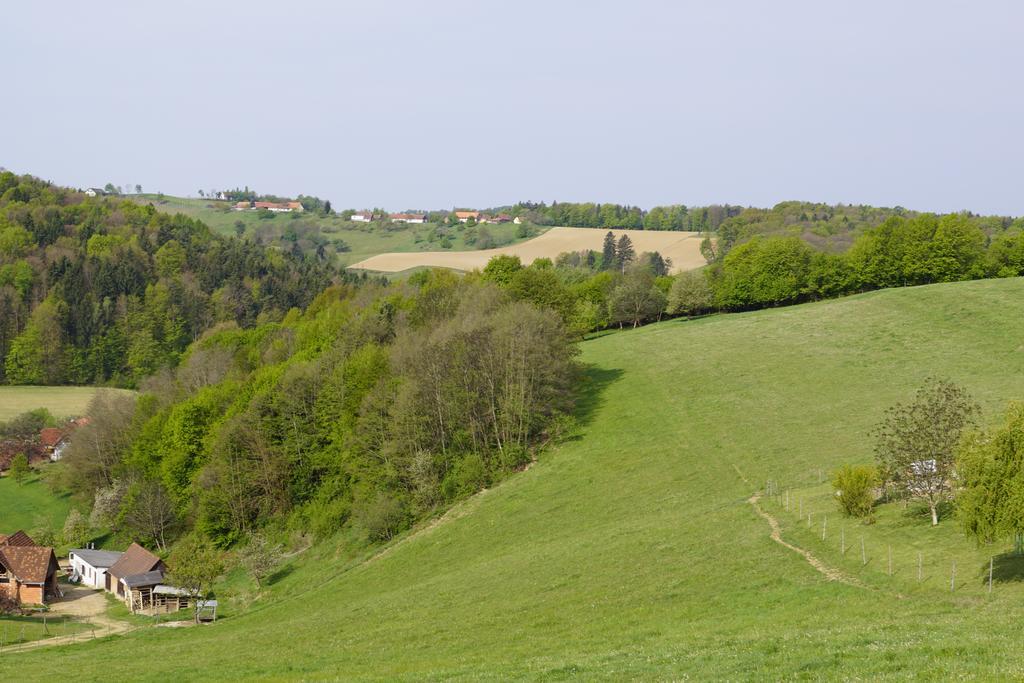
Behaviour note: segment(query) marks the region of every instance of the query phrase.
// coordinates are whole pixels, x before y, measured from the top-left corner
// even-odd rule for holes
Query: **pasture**
[[[212,679],[312,680],[817,679],[1015,679],[1024,675],[1019,640],[1024,594],[1019,562],[1003,555],[1011,544],[977,549],[949,518],[933,529],[910,508],[886,507],[871,527],[842,521],[818,472],[872,459],[868,432],[892,402],[907,399],[926,376],[943,375],[968,387],[993,422],[1008,400],[1024,397],[1024,376],[1016,371],[1024,329],[1024,280],[1013,278],[893,290],[789,308],[666,322],[583,342],[581,359],[588,367],[581,394],[579,434],[542,454],[536,466],[454,507],[443,519],[402,536],[384,552],[361,550],[342,542],[320,544],[290,560],[250,611],[202,629],[144,629],[121,637],[0,659],[0,669],[44,681],[73,671],[85,679],[106,677],[112,667],[129,680]],[[762,500],[763,509],[780,520],[783,540],[809,551],[852,581],[831,581],[801,555],[769,538],[770,526],[748,501],[770,478],[777,481],[813,515],[811,529],[777,497]],[[822,515],[870,548],[870,561],[841,552],[832,531],[821,541]],[[989,596],[983,574],[992,555],[999,555],[1003,571]],[[918,549],[928,553],[928,579],[919,583],[910,567]],[[894,575],[880,559],[888,544],[900,548]],[[952,590],[944,573],[953,559],[961,569],[961,582]]]
[[[0,421],[4,421],[24,412],[46,407],[56,419],[83,416],[90,401],[99,389],[95,387],[69,386],[0,386]]]
[[[557,227],[549,230],[544,234],[522,243],[501,248],[473,251],[427,251],[411,253],[384,253],[352,264],[350,268],[384,272],[397,272],[419,267],[439,267],[465,271],[483,268],[492,257],[499,255],[516,255],[526,266],[538,258],[546,257],[553,260],[561,253],[588,250],[600,252],[607,229]],[[612,230],[617,239],[625,233],[629,236],[637,253],[658,251],[664,257],[672,260],[672,272],[696,269],[706,264],[699,247],[702,237],[700,233],[685,232],[629,230]]]
[[[21,529],[31,534],[34,530],[47,529],[59,534],[71,507],[71,501],[67,495],[54,495],[40,476],[37,465],[37,471],[19,483],[9,476],[0,477],[0,533],[8,534]],[[57,465],[42,465],[48,468]]]

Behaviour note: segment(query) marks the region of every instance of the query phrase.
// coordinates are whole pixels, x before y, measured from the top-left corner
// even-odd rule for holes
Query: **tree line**
[[[215,235],[202,223],[182,215],[168,215],[130,201],[107,198],[92,199],[32,177],[0,172],[0,382],[12,384],[109,384],[132,386],[161,367],[173,365],[192,341],[212,325],[228,321],[247,328],[263,320],[279,319],[291,308],[304,306],[338,275],[327,263],[265,248],[250,242]]]

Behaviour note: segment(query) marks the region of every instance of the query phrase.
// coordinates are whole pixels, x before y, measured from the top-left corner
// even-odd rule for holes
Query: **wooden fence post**
[[[862,565],[866,565],[866,559],[865,544],[863,536],[862,536],[861,540],[862,560]]]

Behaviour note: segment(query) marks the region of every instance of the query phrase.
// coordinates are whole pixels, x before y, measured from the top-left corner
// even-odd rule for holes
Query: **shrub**
[[[871,465],[845,465],[833,475],[833,485],[836,490],[836,499],[842,511],[848,516],[866,518],[870,516],[876,497],[875,492],[880,484],[880,479],[877,469]]]
[[[10,475],[14,480],[20,484],[24,482],[25,477],[29,474],[30,470],[29,463],[27,457],[24,453],[18,453],[12,460],[10,464]]]
[[[387,493],[382,493],[371,499],[360,499],[353,508],[353,516],[356,522],[366,533],[369,539],[375,541],[387,541],[394,537],[405,525],[407,518],[405,507],[400,499]]]

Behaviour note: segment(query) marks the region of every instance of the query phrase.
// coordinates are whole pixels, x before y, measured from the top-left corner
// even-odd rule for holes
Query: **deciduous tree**
[[[883,420],[874,431],[876,459],[884,481],[893,486],[900,495],[925,502],[930,512],[932,525],[938,525],[940,506],[949,500],[952,492],[957,448],[963,433],[974,426],[979,408],[964,388],[946,380],[932,378],[926,381],[909,404],[897,404],[887,410]]]

